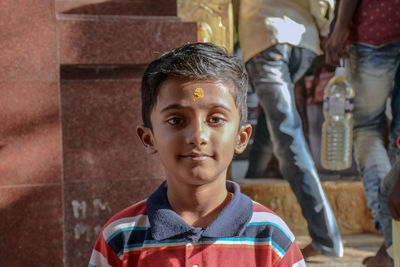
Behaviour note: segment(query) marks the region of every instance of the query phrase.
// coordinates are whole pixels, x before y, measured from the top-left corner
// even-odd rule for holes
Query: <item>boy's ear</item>
[[[239,154],[243,152],[246,148],[250,138],[252,131],[252,126],[248,123],[245,124],[241,126],[239,132],[238,131],[237,141],[234,152],[237,154]]]
[[[153,135],[152,131],[149,128],[142,125],[140,125],[136,127],[136,131],[137,135],[140,139],[147,153],[152,154],[153,154],[157,153],[157,149],[155,147]]]

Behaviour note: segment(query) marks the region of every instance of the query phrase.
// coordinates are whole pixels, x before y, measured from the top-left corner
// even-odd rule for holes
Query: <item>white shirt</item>
[[[258,53],[278,43],[287,43],[294,46],[309,49],[318,55],[322,54],[319,41],[319,35],[326,36],[329,32],[329,27],[334,15],[334,0],[241,0],[239,15],[239,40],[243,56],[243,62],[247,62],[251,58]]]

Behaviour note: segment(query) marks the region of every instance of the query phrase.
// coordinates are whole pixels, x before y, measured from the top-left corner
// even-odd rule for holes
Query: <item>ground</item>
[[[334,267],[338,266],[343,267],[347,266],[352,267],[359,267],[364,266],[361,261],[366,257],[373,256],[379,248],[383,241],[383,236],[374,234],[353,234],[351,235],[344,235],[342,236],[344,247],[344,256],[341,258],[335,258],[323,256],[315,256],[310,258],[307,262],[307,266],[314,267],[324,266],[325,267]],[[297,242],[299,247],[303,247],[308,244],[311,240],[309,236],[303,236],[296,236]]]

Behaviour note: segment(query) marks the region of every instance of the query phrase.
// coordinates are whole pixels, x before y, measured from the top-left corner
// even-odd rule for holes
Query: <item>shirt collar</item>
[[[186,237],[193,240],[197,240],[202,237],[218,238],[240,236],[243,231],[250,220],[253,212],[253,205],[250,198],[241,193],[239,185],[232,181],[226,181],[227,191],[234,193],[234,197],[225,207],[211,224],[205,229],[193,227],[189,225],[176,213],[172,210],[167,198],[167,186],[166,182],[160,185],[158,189],[148,198],[146,205],[149,221],[151,226],[151,230],[153,238],[158,241],[180,236],[181,237]]]

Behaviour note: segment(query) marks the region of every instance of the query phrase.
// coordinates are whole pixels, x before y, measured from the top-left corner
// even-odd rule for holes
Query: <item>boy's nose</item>
[[[192,144],[199,146],[207,144],[209,140],[209,128],[203,120],[196,120],[198,121],[193,121],[193,122],[189,128],[187,136],[187,143]]]

